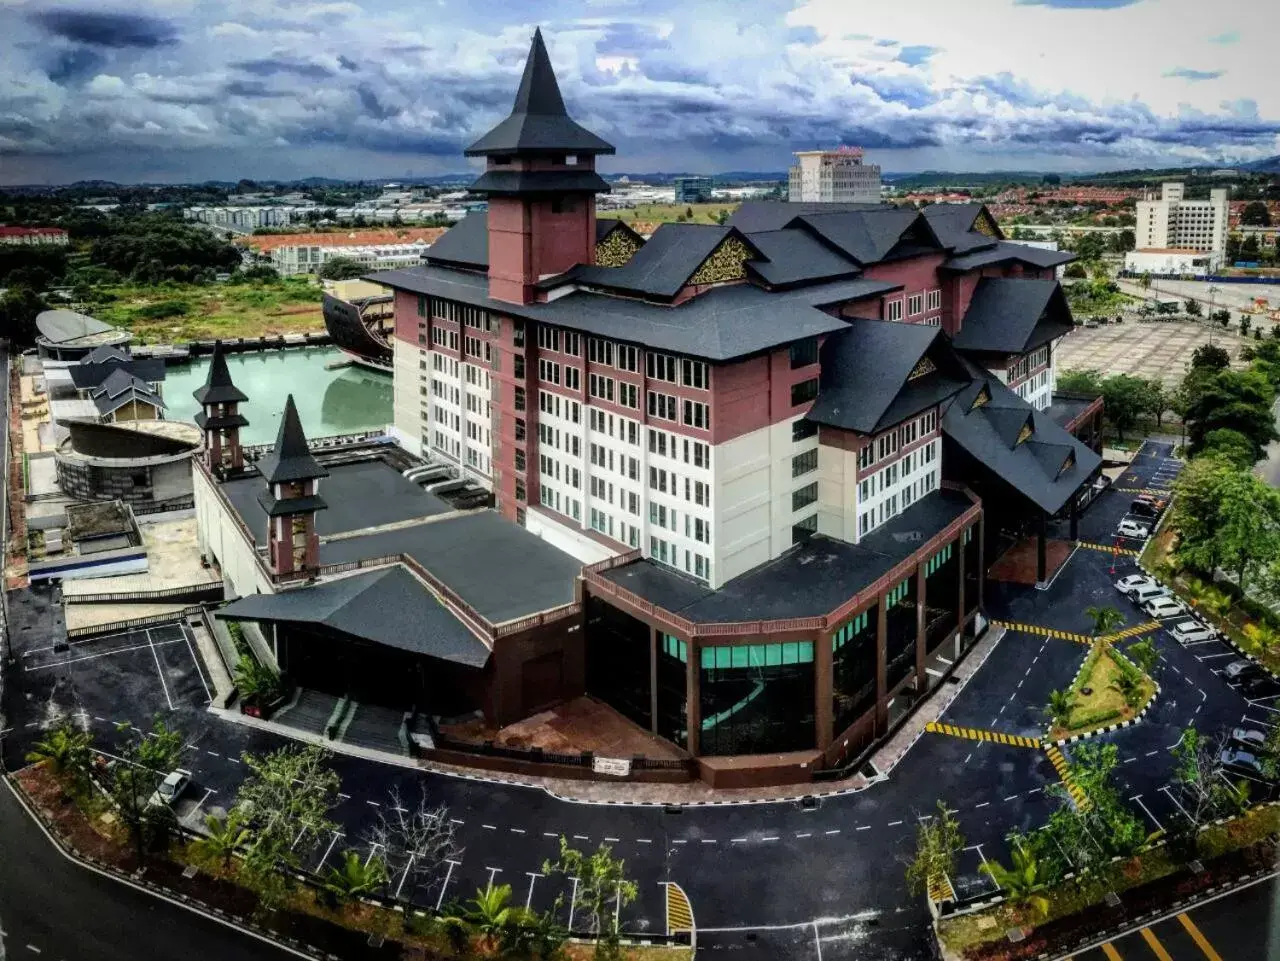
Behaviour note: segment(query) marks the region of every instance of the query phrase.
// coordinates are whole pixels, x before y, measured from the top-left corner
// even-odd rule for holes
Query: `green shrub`
[[[143,306],[134,309],[133,313],[138,319],[155,320],[184,316],[191,311],[191,304],[184,300],[170,300]]]
[[[1073,723],[1069,725],[1068,730],[1075,731],[1088,727],[1095,726],[1120,717],[1122,712],[1114,709],[1099,709],[1091,711],[1082,712],[1073,717]]]

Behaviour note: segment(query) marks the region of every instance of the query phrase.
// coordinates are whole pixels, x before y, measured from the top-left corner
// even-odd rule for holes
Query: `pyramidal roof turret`
[[[215,343],[205,384],[193,392],[195,399],[202,405],[226,403],[246,403],[249,397],[233,385],[220,340]]]
[[[510,115],[464,151],[466,156],[482,156],[494,154],[543,153],[586,154],[614,154],[613,146],[578,124],[568,116],[539,27],[535,31],[519,89]]]
[[[287,399],[274,449],[261,457],[258,463],[259,472],[268,483],[287,483],[324,477],[329,473],[311,454],[301,425],[292,394]]]

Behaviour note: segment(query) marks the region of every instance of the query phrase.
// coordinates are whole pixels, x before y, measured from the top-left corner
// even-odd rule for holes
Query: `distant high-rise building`
[[[880,201],[881,171],[878,165],[864,163],[863,149],[859,147],[842,146],[832,151],[803,151],[795,153],[796,162],[789,170],[789,201],[794,202],[855,202],[876,203]]]
[[[1218,262],[1225,252],[1228,228],[1229,190],[1224,188],[1211,190],[1209,200],[1185,200],[1185,184],[1179,182],[1164,182],[1158,199],[1151,194],[1136,203],[1135,241],[1137,250],[1210,252]]]
[[[676,203],[695,203],[708,202],[712,200],[713,180],[709,177],[689,176],[691,177],[677,177],[674,181],[674,199]]]

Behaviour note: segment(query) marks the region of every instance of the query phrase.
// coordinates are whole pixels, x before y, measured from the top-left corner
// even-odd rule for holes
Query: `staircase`
[[[302,689],[293,705],[277,713],[272,719],[278,723],[314,734],[323,735],[339,700],[336,696],[308,689]]]
[[[404,715],[401,710],[361,703],[355,706],[355,710],[339,739],[344,743],[394,754],[407,755],[408,751],[401,739],[400,732]]]

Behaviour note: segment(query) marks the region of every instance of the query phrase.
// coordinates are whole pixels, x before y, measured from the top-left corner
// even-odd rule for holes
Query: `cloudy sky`
[[[542,25],[571,114],[619,148],[602,166],[610,171],[784,170],[791,150],[859,143],[887,170],[1097,169],[1187,163],[1224,164],[1280,154],[1280,87],[1274,67],[1280,8],[1276,0],[812,0],[214,0],[0,0],[0,183],[44,183],[96,177],[123,181],[428,175],[467,169],[460,150],[508,112],[534,25]]]

